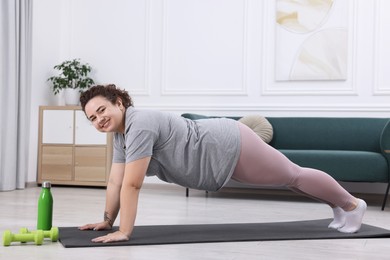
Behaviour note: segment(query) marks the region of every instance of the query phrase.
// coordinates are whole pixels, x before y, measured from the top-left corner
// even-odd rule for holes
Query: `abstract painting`
[[[294,80],[346,80],[347,76],[348,44],[348,1],[342,0],[276,0],[276,16],[275,77],[277,81]]]

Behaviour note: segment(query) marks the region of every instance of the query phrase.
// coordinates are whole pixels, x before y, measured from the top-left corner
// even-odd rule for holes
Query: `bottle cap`
[[[51,183],[48,181],[46,181],[42,183],[42,188],[51,188]]]

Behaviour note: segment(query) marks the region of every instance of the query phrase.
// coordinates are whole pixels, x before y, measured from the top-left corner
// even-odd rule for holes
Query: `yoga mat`
[[[165,225],[135,226],[130,240],[128,241],[109,243],[94,243],[90,240],[94,238],[114,231],[95,231],[91,230],[83,231],[78,230],[77,227],[59,227],[59,240],[65,248],[79,247],[124,246],[135,245],[180,244],[181,243],[200,243],[223,242],[252,241],[293,240],[335,239],[376,238],[390,238],[390,230],[363,224],[359,232],[351,234],[340,233],[336,230],[326,228],[332,219],[322,219],[318,220],[285,222],[261,223],[214,224],[176,225]],[[118,230],[117,226],[112,230]]]

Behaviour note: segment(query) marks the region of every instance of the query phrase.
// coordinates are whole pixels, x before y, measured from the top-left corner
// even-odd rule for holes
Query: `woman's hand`
[[[91,224],[87,224],[78,228],[80,230],[108,230],[112,228],[112,226],[107,221],[103,221],[103,222]]]
[[[98,237],[93,239],[92,238],[92,242],[97,242],[108,243],[112,242],[125,241],[129,240],[129,237],[123,233],[119,231],[115,231],[117,232],[106,234],[108,235]]]

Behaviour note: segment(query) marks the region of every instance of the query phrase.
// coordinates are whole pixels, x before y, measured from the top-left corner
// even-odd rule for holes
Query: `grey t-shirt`
[[[177,184],[185,187],[213,191],[220,189],[232,175],[240,154],[240,134],[237,122],[235,120],[223,118],[213,119],[190,120],[173,114],[156,111],[140,110],[130,107],[126,111],[125,134],[115,133],[113,159],[113,163],[128,163],[151,155],[151,160],[147,172],[147,176],[155,176],[164,181]]]

